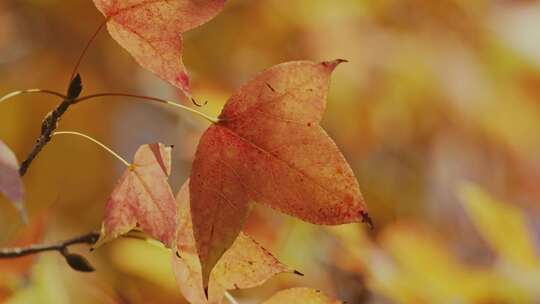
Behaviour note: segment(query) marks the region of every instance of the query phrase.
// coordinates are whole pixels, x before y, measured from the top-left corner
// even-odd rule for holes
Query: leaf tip
[[[360,214],[362,218],[362,223],[364,223],[368,226],[370,230],[374,230],[375,228],[374,224],[371,218],[368,213],[369,212],[363,211],[361,211]]]
[[[332,61],[325,61],[321,63],[321,64],[331,72],[339,65],[342,63],[345,63],[349,61],[345,59],[336,59]]]
[[[151,144],[148,144],[148,147],[153,154],[154,157],[157,162],[160,166],[164,173],[168,176],[171,174],[171,156],[172,146],[166,146],[161,143],[155,143]]]

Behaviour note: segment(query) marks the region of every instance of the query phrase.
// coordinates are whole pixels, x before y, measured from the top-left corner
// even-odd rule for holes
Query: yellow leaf
[[[497,253],[500,257],[511,263],[524,268],[539,268],[540,264],[530,232],[527,225],[525,216],[522,211],[510,204],[504,203],[495,199],[475,186],[468,184],[461,187],[460,194],[465,210],[481,235]]]
[[[282,304],[287,303],[310,304],[339,304],[343,302],[328,296],[318,290],[307,288],[292,288],[290,289],[284,290],[277,293],[269,299],[262,304]]]

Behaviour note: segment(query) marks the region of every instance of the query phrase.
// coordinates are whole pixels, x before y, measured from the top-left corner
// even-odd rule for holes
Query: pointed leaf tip
[[[321,64],[327,68],[331,71],[333,71],[336,67],[342,63],[347,63],[348,61],[349,60],[341,59],[335,59],[337,60],[329,61],[325,61],[321,63]]]
[[[163,144],[159,143],[155,143],[153,144],[149,144],[148,146],[153,154],[155,159],[161,167],[164,173],[168,176],[170,175],[171,171],[171,156],[172,146],[164,146]]]
[[[371,218],[368,213],[369,212],[363,211],[361,211],[362,223],[364,223],[368,226],[370,230],[374,230],[375,228],[374,224]]]

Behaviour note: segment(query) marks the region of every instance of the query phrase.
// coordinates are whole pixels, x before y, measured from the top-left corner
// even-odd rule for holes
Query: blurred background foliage
[[[322,60],[345,58],[350,62],[339,67],[333,77],[324,125],[354,169],[376,225],[374,232],[356,224],[329,228],[310,225],[261,207],[255,208],[246,230],[284,262],[306,274],[302,277],[280,275],[261,287],[233,293],[242,303],[257,303],[284,287],[305,286],[321,289],[350,303],[540,303],[540,213],[540,0],[294,0],[230,0],[224,11],[208,24],[185,34],[185,62],[192,76],[193,92],[199,102],[208,100],[202,111],[217,114],[231,92],[261,69],[286,61],[299,59]],[[73,272],[58,254],[50,253],[22,259],[0,261],[0,300],[11,303],[183,303],[170,269],[169,252],[137,240],[119,240],[90,254],[85,246],[78,248],[98,270],[91,274]],[[0,197],[0,247],[59,240],[98,228],[106,200],[123,166],[101,150],[79,138],[63,137],[54,139],[33,164],[25,178],[31,223],[23,227],[12,207]],[[35,87],[64,90],[75,61],[87,40],[103,20],[91,1],[1,0],[0,5],[0,93]],[[175,192],[187,177],[197,141],[207,124],[199,119],[162,106],[120,98],[102,98],[72,107],[61,123],[61,129],[82,131],[106,143],[128,160],[140,144],[158,141],[175,145],[171,183]],[[91,48],[80,69],[85,93],[126,92],[178,99],[179,92],[143,69],[103,31]],[[43,116],[59,102],[52,97],[27,95],[0,105],[0,136],[22,160],[35,141]]]

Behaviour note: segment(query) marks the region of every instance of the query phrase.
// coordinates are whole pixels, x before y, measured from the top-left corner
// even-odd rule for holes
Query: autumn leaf
[[[23,201],[24,195],[23,184],[18,171],[19,166],[15,155],[11,150],[4,142],[0,140],[0,190],[13,204],[19,212],[24,222],[27,222],[27,216]]]
[[[131,54],[139,64],[188,94],[189,90],[189,80],[181,58],[183,47],[181,34],[210,20],[223,9],[225,0],[94,0],[95,5],[108,20],[107,25],[109,32],[113,38]]]
[[[363,231],[353,226],[341,226],[336,229],[328,229],[338,239],[340,244],[335,250],[335,259],[343,270],[356,272],[366,279],[366,284],[373,293],[388,299],[393,303],[442,303],[450,301],[458,303],[530,303],[532,300],[527,291],[522,285],[538,282],[537,276],[527,284],[528,278],[522,275],[518,280],[511,280],[507,273],[498,273],[497,269],[491,266],[466,264],[452,252],[452,248],[445,244],[445,239],[431,230],[409,222],[396,222],[384,229],[379,235],[376,243],[365,235]]]
[[[211,273],[208,288],[208,302],[205,295],[202,278],[202,269],[197,253],[190,210],[188,181],[182,187],[177,197],[178,213],[176,243],[174,247],[177,253],[173,258],[173,269],[179,286],[186,299],[192,303],[221,303],[226,290],[250,288],[260,285],[278,273],[295,271],[281,263],[260,245],[244,233],[240,234],[231,247],[221,258]]]
[[[534,228],[531,224],[529,214],[512,204],[501,201],[490,195],[474,184],[466,183],[460,187],[459,192],[464,208],[471,221],[477,229],[479,234],[487,243],[495,253],[496,261],[493,268],[504,280],[503,286],[498,288],[502,290],[512,287],[507,293],[512,300],[505,302],[520,303],[533,302],[540,299],[540,292],[537,287],[540,280],[540,256],[538,252],[538,246]]]
[[[171,170],[171,148],[158,143],[141,146],[136,152],[133,163],[122,176],[116,185],[107,203],[100,238],[95,246],[95,248],[129,231],[137,226],[154,238],[169,246],[173,240],[175,229],[176,207],[175,200],[167,180]]]
[[[502,202],[492,197],[473,184],[465,184],[460,189],[460,194],[465,210],[481,235],[498,254],[501,258],[510,263],[512,268],[536,269],[540,276],[540,260],[533,235],[524,212],[511,204]]]
[[[330,297],[321,292],[321,291],[309,288],[292,288],[290,289],[284,290],[277,293],[269,299],[262,303],[265,304],[277,304],[288,303],[311,304],[338,304],[343,303],[336,299]]]
[[[262,203],[311,223],[334,225],[369,219],[357,182],[351,169],[338,148],[319,125],[324,112],[331,73],[343,60],[337,60],[330,62],[315,63],[304,61],[284,63],[264,71],[242,87],[229,99],[220,116],[220,122],[211,126],[201,138],[192,168],[190,187],[194,232],[205,281],[216,262],[237,237],[250,210],[250,202]]]

